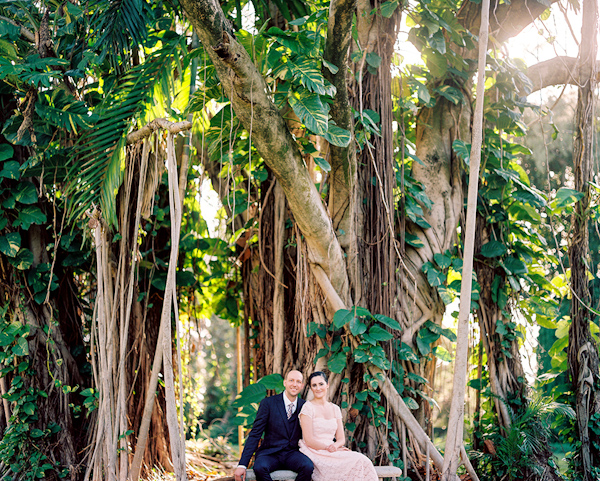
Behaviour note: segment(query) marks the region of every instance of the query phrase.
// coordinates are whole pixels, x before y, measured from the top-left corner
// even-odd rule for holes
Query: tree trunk
[[[46,272],[45,266],[55,265],[52,273],[60,283],[60,289],[50,291],[45,302],[33,298],[33,288],[23,272],[12,267],[5,256],[0,257],[0,293],[7,311],[2,321],[4,331],[9,324],[26,326],[28,330],[26,352],[10,346],[6,354],[21,352],[14,359],[15,364],[11,370],[9,365],[2,365],[9,372],[2,376],[2,393],[8,395],[11,402],[4,405],[4,436],[0,441],[0,472],[7,476],[9,464],[19,471],[10,474],[15,480],[38,474],[48,479],[59,479],[59,472],[64,469],[71,480],[82,479],[79,453],[85,446],[86,437],[80,435],[89,427],[90,419],[83,415],[74,417],[74,408],[81,410],[81,397],[76,387],[90,386],[90,379],[80,371],[85,365],[85,351],[74,356],[71,347],[84,345],[80,313],[85,302],[78,301],[78,289],[71,271],[62,267],[63,254],[58,248],[54,252],[56,258],[53,264],[48,257],[48,247],[52,223],[52,218],[47,225],[33,225],[23,233],[24,247],[34,253],[31,271]],[[36,439],[29,438],[28,433],[34,430],[47,434]],[[45,202],[38,202],[42,209],[50,214],[52,210]],[[49,462],[52,467],[44,470],[42,465]],[[60,226],[60,218],[55,221]]]
[[[493,266],[476,258],[474,265],[480,289],[480,296],[477,316],[481,332],[481,338],[486,352],[489,371],[490,383],[499,423],[505,430],[510,427],[511,423],[508,406],[518,406],[525,402],[526,386],[519,348],[519,337],[513,337],[507,340],[497,333],[496,326],[500,323],[505,323],[510,321],[503,316],[502,311],[505,306],[499,306],[498,302],[494,301],[494,282],[496,278],[500,278],[496,287],[505,285],[506,277],[504,270],[500,267]],[[485,226],[485,218],[478,214],[477,219],[476,246],[478,254],[482,245],[490,241],[489,234]],[[511,345],[508,349],[503,346],[507,341]]]
[[[282,363],[282,373],[295,366],[306,374],[320,346],[320,340],[306,337],[306,327],[311,322],[329,326],[334,310],[360,304],[376,314],[388,314],[402,323],[402,341],[414,347],[414,337],[425,322],[440,323],[445,307],[435,288],[429,285],[422,266],[454,246],[463,202],[462,163],[452,150],[452,141],[459,139],[469,142],[471,135],[471,80],[464,80],[460,86],[466,102],[456,105],[440,97],[435,106],[422,108],[417,120],[417,155],[425,165],[414,163],[412,176],[423,185],[433,207],[423,215],[431,227],[426,229],[410,223],[406,230],[419,238],[424,247],[396,246],[397,223],[394,193],[394,144],[390,97],[390,64],[399,12],[390,20],[380,14],[380,2],[341,0],[331,2],[325,55],[338,69],[337,74],[325,74],[338,91],[332,102],[331,115],[337,124],[353,132],[348,98],[360,116],[368,108],[381,116],[381,138],[371,135],[372,149],[364,145],[360,163],[354,158],[355,142],[347,148],[320,149],[322,156],[330,159],[331,169],[326,210],[309,169],[310,163],[302,156],[287,124],[272,103],[269,89],[251,59],[233,36],[230,26],[217,5],[205,0],[182,0],[182,6],[198,33],[241,125],[252,131],[252,141],[269,170],[270,177],[255,195],[259,202],[258,246],[243,263],[246,315],[258,331],[255,361],[257,377],[279,368],[273,337],[275,330],[279,341],[281,329],[273,326],[273,295],[276,280],[274,231],[275,217],[272,201],[273,176],[282,187],[293,223],[285,230],[284,279],[286,325],[284,339],[294,341],[285,345]],[[534,16],[542,12],[543,8],[517,0],[509,5],[495,5],[494,31],[498,38],[513,35],[531,21],[531,16],[515,20],[510,13],[529,9]],[[346,78],[351,27],[351,12],[357,10],[357,36],[363,56],[356,70],[359,79]],[[386,399],[381,403],[403,419],[413,419],[391,382],[384,375]],[[363,389],[363,370],[350,362],[345,372],[349,394]],[[466,6],[459,18],[478,34],[480,5]],[[366,55],[376,53],[382,60],[378,73],[366,72]],[[363,426],[355,432],[358,439],[367,441],[370,431]],[[335,393],[341,376],[334,376],[330,385]],[[465,58],[473,58],[474,52],[461,52]],[[419,442],[423,448],[429,444],[420,436]],[[411,430],[419,431],[411,421]],[[352,394],[346,400],[352,405]]]
[[[583,198],[576,204],[572,222],[572,239],[569,248],[569,258],[571,269],[571,290],[572,294],[571,315],[571,325],[569,329],[568,359],[576,400],[577,430],[581,444],[581,465],[577,468],[585,481],[595,479],[598,475],[598,464],[600,460],[600,437],[598,433],[600,426],[598,415],[600,411],[600,380],[598,350],[590,332],[591,304],[588,275],[589,236],[588,232],[590,192],[589,183],[592,179],[592,160],[594,140],[594,114],[596,79],[596,62],[598,23],[598,9],[596,0],[583,0],[583,13],[582,38],[580,45],[580,82],[575,120],[575,135],[573,147],[573,169],[575,180],[575,189],[583,193]]]

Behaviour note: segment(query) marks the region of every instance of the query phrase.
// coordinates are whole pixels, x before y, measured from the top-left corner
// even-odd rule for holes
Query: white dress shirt
[[[291,403],[293,405],[292,412],[292,414],[296,411],[297,407],[297,403],[298,399],[296,396],[296,398],[293,402],[289,400],[285,393],[285,391],[283,395],[284,405],[286,414],[286,416],[288,411],[288,407]]]

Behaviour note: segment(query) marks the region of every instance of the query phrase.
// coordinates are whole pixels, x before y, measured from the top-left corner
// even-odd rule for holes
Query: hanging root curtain
[[[95,413],[97,421],[89,449],[89,460],[85,479],[115,481],[138,480],[141,472],[155,400],[159,373],[163,364],[166,404],[166,416],[170,442],[171,458],[177,480],[186,480],[183,420],[178,421],[175,394],[175,377],[173,364],[171,322],[173,312],[178,326],[178,313],[175,278],[180,237],[182,202],[175,155],[174,136],[178,132],[191,129],[191,122],[172,123],[162,119],[158,119],[128,136],[125,178],[118,195],[118,232],[120,240],[104,221],[98,208],[89,213],[89,227],[93,230],[97,264],[97,294],[91,333],[91,358],[95,385],[98,393],[98,408]],[[139,258],[139,237],[141,216],[151,214],[154,197],[164,168],[168,171],[171,230],[170,253],[165,291],[153,365],[146,393],[144,409],[138,433],[131,430],[132,413],[128,412],[128,400],[132,394],[133,387],[127,377],[127,364],[133,340],[130,331]],[[178,335],[177,366],[181,380],[181,355]],[[166,145],[158,129],[167,129]],[[182,171],[187,172],[187,165],[182,165]],[[186,177],[182,178],[185,187]]]

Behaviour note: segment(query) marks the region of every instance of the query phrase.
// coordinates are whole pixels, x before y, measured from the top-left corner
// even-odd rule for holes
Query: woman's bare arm
[[[300,413],[300,421],[302,432],[302,436],[305,443],[309,448],[320,450],[324,450],[328,448],[328,445],[320,442],[315,439],[313,433],[313,421],[308,415]]]
[[[342,419],[337,419],[337,428],[335,438],[336,440],[335,445],[337,449],[344,447],[345,443],[345,437],[344,430],[342,422]]]

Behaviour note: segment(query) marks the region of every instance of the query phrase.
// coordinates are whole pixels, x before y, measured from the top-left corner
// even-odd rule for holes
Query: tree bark
[[[598,469],[600,458],[600,437],[597,433],[598,421],[594,419],[600,411],[600,379],[598,350],[590,331],[591,313],[589,309],[591,302],[588,277],[589,236],[588,232],[590,192],[589,183],[592,179],[592,157],[594,141],[594,115],[596,80],[595,70],[597,50],[598,16],[597,0],[583,0],[582,40],[580,44],[579,58],[581,67],[585,68],[587,75],[580,75],[581,84],[579,89],[576,113],[576,124],[573,148],[573,169],[576,189],[585,195],[576,205],[572,221],[572,239],[569,248],[569,258],[571,269],[571,290],[572,294],[571,323],[569,333],[568,356],[571,380],[573,382],[576,402],[577,430],[581,444],[581,465],[579,471],[585,481],[590,481],[598,475],[591,472]],[[596,423],[596,432],[589,427],[591,423]]]

